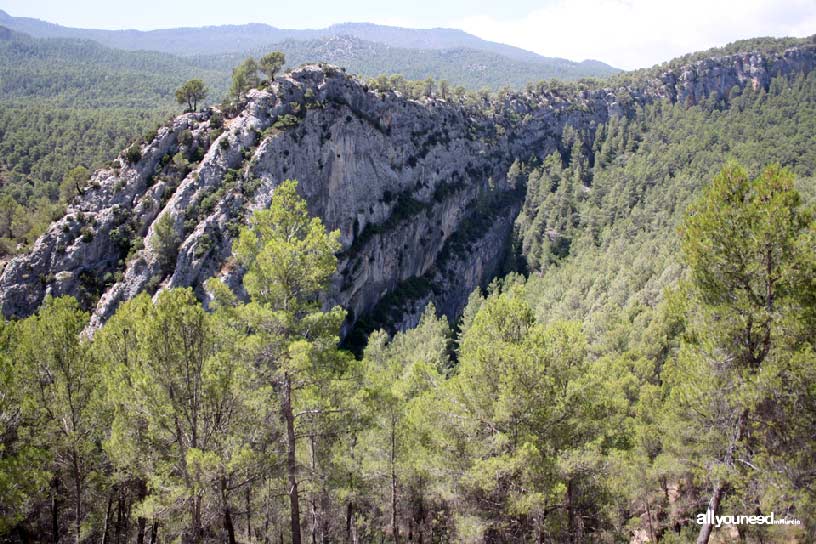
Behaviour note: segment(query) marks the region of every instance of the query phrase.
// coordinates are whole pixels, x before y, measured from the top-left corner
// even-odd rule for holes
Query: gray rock
[[[399,328],[415,325],[426,303],[433,301],[439,312],[455,320],[473,289],[487,284],[500,270],[524,192],[508,183],[505,175],[513,161],[544,157],[558,148],[564,127],[571,126],[588,139],[611,116],[629,115],[636,105],[663,99],[694,104],[709,96],[726,97],[733,86],[767,87],[772,77],[810,71],[816,63],[813,46],[804,46],[770,58],[753,53],[703,60],[677,70],[667,71],[639,88],[593,89],[566,96],[553,91],[507,95],[492,105],[494,113],[440,99],[408,100],[393,92],[377,93],[333,66],[305,66],[276,81],[268,90],[250,90],[238,116],[224,120],[223,132],[212,123],[213,111],[178,116],[142,149],[142,159],[131,165],[119,157],[120,168],[97,171],[88,188],[36,242],[31,252],[12,258],[0,276],[0,307],[7,318],[33,314],[46,295],[74,295],[92,311],[91,330],[103,325],[121,303],[141,292],[191,285],[204,300],[203,282],[214,276],[239,289],[242,272],[230,256],[233,236],[254,210],[267,207],[277,184],[295,178],[311,213],[320,216],[329,229],[339,229],[342,243],[338,270],[323,302],[328,306],[339,304],[349,311],[344,333],[359,319],[389,306],[390,318]],[[164,269],[153,238],[157,219],[168,216],[179,244],[174,266]],[[186,175],[170,160],[178,154],[196,158]],[[489,220],[478,214],[479,202],[495,202]],[[142,239],[144,247],[126,247]]]

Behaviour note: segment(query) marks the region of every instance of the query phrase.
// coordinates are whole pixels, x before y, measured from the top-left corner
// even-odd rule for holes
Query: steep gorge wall
[[[513,161],[542,158],[558,148],[564,128],[570,124],[587,138],[612,115],[626,115],[636,104],[661,99],[695,103],[712,94],[726,98],[733,86],[767,86],[773,76],[810,72],[814,67],[814,47],[804,46],[767,58],[755,53],[704,60],[678,70],[665,72],[637,87],[583,91],[569,97],[552,92],[506,96],[486,108],[467,107],[440,99],[408,100],[395,93],[374,91],[334,67],[305,66],[276,81],[268,90],[252,90],[238,116],[221,121],[213,111],[179,116],[140,149],[140,158],[132,162],[123,154],[112,168],[95,172],[90,184],[26,255],[11,260],[0,277],[0,307],[7,318],[32,314],[46,295],[75,295],[92,311],[92,327],[100,326],[122,302],[145,290],[152,293],[166,287],[193,286],[203,298],[202,282],[214,275],[238,288],[242,272],[230,257],[232,239],[253,210],[268,206],[276,184],[295,178],[312,214],[319,215],[330,229],[340,229],[342,246],[338,271],[324,302],[343,305],[350,312],[346,332],[361,318],[373,326],[388,322],[397,327],[413,326],[426,302],[433,301],[440,312],[452,318],[459,315],[471,291],[500,273],[525,188],[505,176]],[[171,239],[171,244],[159,244],[156,231]]]

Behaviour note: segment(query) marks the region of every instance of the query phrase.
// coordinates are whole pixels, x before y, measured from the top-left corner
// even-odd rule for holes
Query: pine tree
[[[299,446],[299,434],[305,423],[330,411],[325,406],[305,405],[303,401],[322,398],[315,391],[328,387],[333,377],[342,371],[343,357],[338,357],[335,347],[344,313],[338,306],[327,312],[322,311],[319,294],[326,286],[336,267],[335,253],[339,250],[339,232],[327,233],[320,219],[309,217],[305,201],[296,193],[296,182],[288,180],[276,187],[269,209],[255,212],[249,227],[243,229],[233,247],[234,255],[246,271],[242,283],[251,301],[246,304],[237,304],[235,296],[217,280],[208,281],[208,287],[223,310],[233,313],[236,321],[250,333],[246,344],[254,349],[253,358],[263,373],[266,384],[274,390],[284,431],[283,444],[286,454],[287,493],[290,501],[290,530],[293,544],[301,543],[301,508]]]
[[[812,249],[808,245],[811,216],[801,208],[799,195],[793,188],[793,174],[777,166],[767,167],[758,178],[750,179],[743,168],[733,163],[725,167],[690,209],[681,231],[683,254],[690,270],[690,280],[684,288],[688,301],[686,339],[676,360],[666,374],[671,391],[668,403],[671,422],[687,422],[679,428],[694,428],[694,437],[680,431],[670,445],[678,455],[699,461],[692,467],[711,491],[707,509],[716,515],[726,495],[738,495],[758,508],[760,499],[742,485],[745,475],[762,457],[763,427],[770,423],[764,396],[769,393],[762,384],[782,372],[787,375],[792,354],[800,348],[802,327],[809,322],[815,291],[810,280],[813,267]],[[707,543],[714,525],[706,521],[702,526],[697,541]],[[789,425],[784,420],[774,424]]]

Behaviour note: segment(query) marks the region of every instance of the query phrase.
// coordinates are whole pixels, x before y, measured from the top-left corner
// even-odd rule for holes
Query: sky
[[[578,61],[593,58],[624,69],[647,67],[686,53],[726,44],[735,40],[760,36],[804,36],[816,34],[816,0],[506,0],[502,1],[458,0],[413,0],[406,2],[385,2],[381,0],[312,0],[308,2],[240,0],[236,2],[220,0],[138,0],[134,2],[107,0],[0,0],[0,8],[15,16],[34,17],[67,26],[110,29],[133,28],[144,30],[184,26],[200,26],[226,24],[263,23],[282,28],[321,28],[340,22],[367,22],[417,28],[443,27],[458,28],[486,39],[516,46],[547,56],[556,56]]]

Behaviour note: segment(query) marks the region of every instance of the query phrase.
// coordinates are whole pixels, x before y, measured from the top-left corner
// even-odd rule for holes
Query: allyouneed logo
[[[752,516],[740,515],[736,516],[732,515],[716,515],[710,509],[704,514],[697,514],[696,521],[699,526],[707,523],[713,525],[718,528],[723,525],[740,525],[744,524],[753,525],[800,525],[801,521],[794,518],[783,518],[777,519],[773,512],[766,516],[750,515]]]

